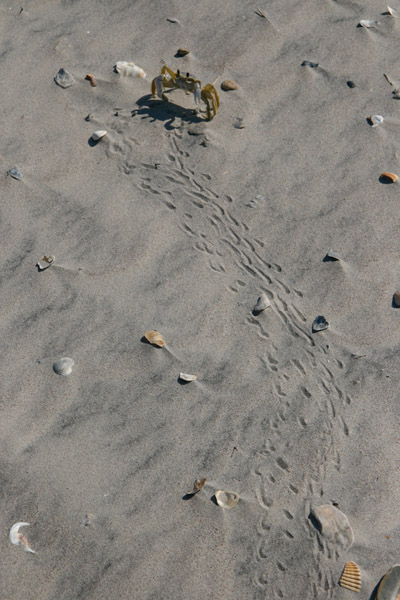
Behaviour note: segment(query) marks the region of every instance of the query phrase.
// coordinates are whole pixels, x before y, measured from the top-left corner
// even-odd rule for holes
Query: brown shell
[[[360,570],[358,566],[355,562],[351,561],[346,563],[342,575],[339,581],[340,586],[344,588],[348,589],[352,591],[359,592],[361,588],[361,574]]]
[[[237,83],[231,80],[224,80],[221,84],[221,89],[225,91],[236,90],[237,90],[239,86],[238,85]]]
[[[395,292],[393,296],[393,303],[394,303],[396,307],[400,307],[400,290],[399,290]]]
[[[206,478],[200,478],[196,479],[193,485],[193,489],[189,492],[186,494],[190,495],[194,495],[200,491],[204,486],[206,482]]]
[[[97,84],[95,79],[94,75],[90,74],[87,74],[86,76],[86,80],[89,80],[91,84],[92,87],[96,87]]]
[[[385,180],[389,180],[393,183],[397,181],[398,179],[398,175],[388,172],[383,172],[380,177]]]
[[[186,49],[182,48],[179,48],[176,53],[177,56],[180,57],[186,56],[190,51]]]
[[[147,330],[145,334],[145,338],[146,338],[148,342],[159,347],[164,347],[166,343],[165,342],[162,337],[160,333],[155,330]]]

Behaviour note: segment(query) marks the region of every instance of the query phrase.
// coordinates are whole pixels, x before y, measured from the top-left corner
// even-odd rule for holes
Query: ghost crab
[[[182,75],[178,69],[176,73],[167,66],[163,66],[160,75],[153,79],[151,86],[153,98],[157,96],[164,101],[169,101],[164,92],[164,88],[181,89],[194,94],[195,103],[199,104],[201,99],[206,104],[207,116],[207,120],[211,120],[216,114],[219,104],[219,97],[215,87],[211,84],[206,84],[202,89],[200,80],[190,77],[190,74]]]

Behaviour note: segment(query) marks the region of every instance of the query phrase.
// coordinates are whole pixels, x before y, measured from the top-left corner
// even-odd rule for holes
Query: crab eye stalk
[[[155,79],[155,84],[157,95],[160,99],[162,99],[163,87],[162,81],[162,77],[160,76]]]
[[[194,99],[196,104],[200,104],[201,96],[201,91],[200,84],[198,83],[196,83],[194,87]]]

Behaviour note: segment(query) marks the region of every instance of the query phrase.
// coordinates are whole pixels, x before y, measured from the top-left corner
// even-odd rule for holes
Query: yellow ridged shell
[[[360,570],[358,566],[355,562],[351,561],[346,563],[342,575],[339,581],[340,586],[344,588],[348,589],[352,591],[359,592],[361,588],[361,574]]]

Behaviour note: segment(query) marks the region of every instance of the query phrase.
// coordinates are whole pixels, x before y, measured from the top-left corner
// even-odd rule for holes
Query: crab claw
[[[157,95],[160,99],[162,99],[163,87],[163,78],[164,77],[160,76],[155,79],[155,83]]]
[[[194,99],[196,104],[200,104],[201,96],[201,91],[200,84],[198,83],[196,83],[194,87]]]

